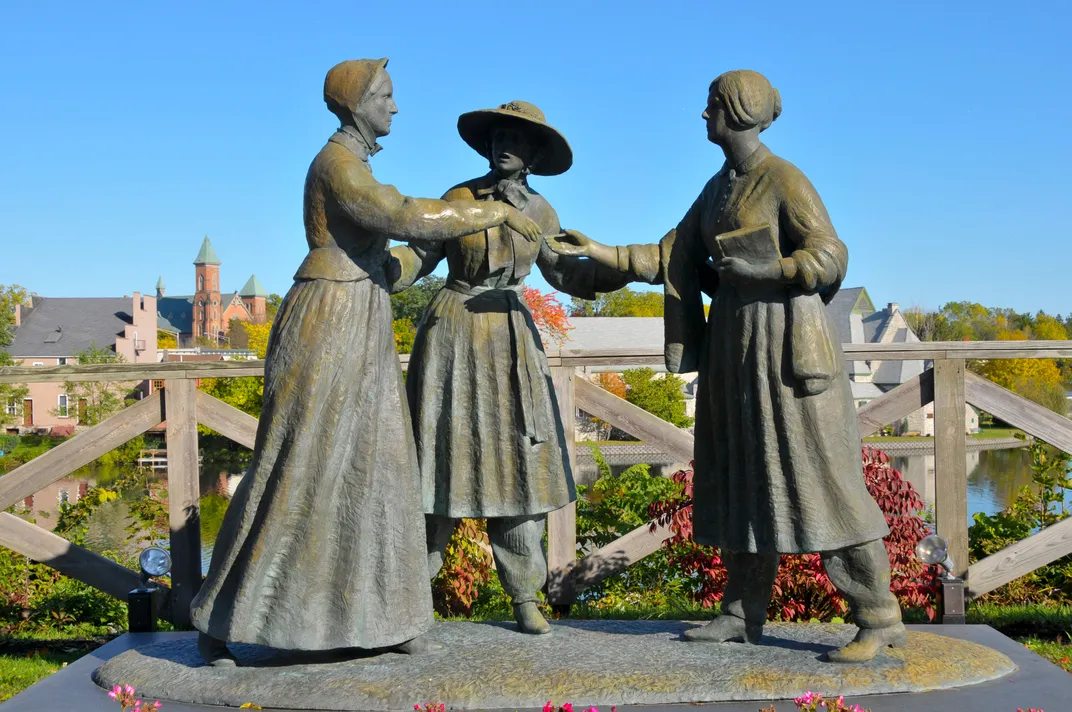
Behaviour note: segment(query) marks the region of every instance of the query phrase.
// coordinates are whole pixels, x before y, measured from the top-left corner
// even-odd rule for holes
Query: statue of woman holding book
[[[709,140],[721,147],[727,159],[676,227],[656,245],[605,246],[571,230],[551,244],[561,254],[586,255],[647,282],[664,284],[666,365],[670,372],[699,371],[696,422],[694,497],[694,537],[697,543],[719,547],[729,575],[720,616],[705,626],[686,633],[688,641],[759,641],[781,554],[820,552],[828,575],[847,600],[859,632],[852,642],[828,655],[835,662],[871,660],[884,646],[904,645],[906,635],[897,601],[890,591],[890,566],[882,538],[889,533],[884,517],[866,489],[862,473],[860,437],[843,356],[825,308],[844,278],[848,257],[817,192],[799,169],[773,154],[758,137],[781,114],[781,96],[760,73],[741,70],[722,74],[710,85],[705,118]],[[713,297],[706,323],[701,290]]]

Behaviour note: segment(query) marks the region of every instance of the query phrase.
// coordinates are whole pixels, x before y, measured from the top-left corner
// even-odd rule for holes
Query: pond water
[[[1031,483],[1030,453],[1023,449],[967,453],[969,522],[976,512],[994,514],[1012,503],[1019,489]],[[61,501],[76,502],[92,486],[106,486],[127,472],[130,468],[89,466],[61,480],[24,501],[24,509],[32,508],[38,525],[51,530],[54,526]],[[242,476],[241,472],[231,472],[223,467],[205,463],[200,478],[201,501],[202,567],[207,571],[212,549],[230,498]],[[118,550],[135,555],[139,545],[129,542],[126,527],[130,524],[129,501],[120,499],[101,506],[91,517],[86,538],[88,548],[95,551]],[[906,457],[891,458],[893,464],[920,493],[928,506],[933,506],[935,496],[934,455],[914,455]],[[159,471],[158,477],[166,479],[165,472]]]
[[[967,456],[968,481],[967,486],[969,524],[974,513],[995,514],[1013,503],[1020,489],[1031,484],[1031,453],[1022,447],[1016,449],[969,452]],[[933,455],[913,455],[905,457],[891,457],[891,463],[920,493],[928,507],[933,507],[935,499],[935,459]],[[1072,493],[1066,493],[1066,505],[1072,506]]]

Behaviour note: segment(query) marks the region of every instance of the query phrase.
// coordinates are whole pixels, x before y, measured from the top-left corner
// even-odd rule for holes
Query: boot
[[[199,632],[197,645],[199,654],[207,665],[218,667],[234,667],[238,665],[237,660],[227,647],[225,642],[215,638],[203,632]]]
[[[750,644],[758,644],[762,637],[763,623],[748,623],[745,619],[727,613],[723,613],[702,627],[688,630],[684,634],[685,640],[693,642],[742,642]]]
[[[514,616],[520,630],[524,633],[537,635],[548,634],[551,632],[551,628],[538,609],[536,603],[531,601],[513,605]]]
[[[883,649],[887,647],[901,647],[906,645],[906,630],[903,624],[899,622],[893,625],[882,628],[860,628],[853,641],[841,648],[828,653],[827,657],[830,662],[841,663],[856,663],[870,661]]]

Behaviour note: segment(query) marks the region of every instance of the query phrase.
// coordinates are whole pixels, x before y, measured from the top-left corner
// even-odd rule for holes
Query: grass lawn
[[[978,432],[971,435],[972,438],[979,439],[999,439],[1016,437],[1018,433],[1022,434],[1022,431],[1014,428],[985,428]],[[896,442],[908,442],[933,441],[933,437],[929,436],[869,436],[862,439],[867,443]]]
[[[34,650],[14,649],[9,650],[7,645],[0,641],[0,702],[3,702],[26,688],[81,657],[96,647],[97,643],[86,645],[74,645],[44,648]]]

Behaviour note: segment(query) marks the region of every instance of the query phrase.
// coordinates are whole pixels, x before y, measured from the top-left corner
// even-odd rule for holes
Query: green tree
[[[680,428],[689,428],[695,420],[686,415],[685,398],[683,391],[684,381],[675,374],[667,373],[658,377],[653,369],[645,367],[625,370],[622,375],[627,387],[626,400],[648,412]]]
[[[77,409],[78,423],[88,425],[96,425],[126,407],[129,395],[134,387],[134,383],[100,381],[98,382],[65,382],[64,386],[68,397],[69,413]],[[79,365],[121,363],[125,361],[122,356],[108,349],[98,348],[95,343],[91,343],[89,348],[75,356]]]
[[[407,318],[393,320],[393,327],[396,346],[396,349],[399,354],[411,354],[416,334],[416,328],[413,322]]]
[[[26,289],[18,285],[0,285],[0,349],[10,344],[14,338],[15,306],[24,302],[30,294]]]
[[[22,402],[28,393],[28,389],[25,385],[17,384],[0,383],[0,426],[15,425],[19,424],[22,412]],[[0,351],[0,367],[17,365],[14,359],[5,351]]]
[[[266,299],[266,312],[267,320],[269,323],[273,322],[282,302],[282,298],[279,294],[271,293]]]
[[[433,275],[430,275],[421,279],[408,289],[391,296],[393,320],[408,319],[415,325],[419,323],[425,309],[435,295],[447,283],[444,278]]]
[[[569,316],[574,317],[599,316],[606,317],[661,317],[664,313],[664,297],[660,291],[638,291],[626,287],[618,291],[596,295],[596,300],[585,300],[573,296],[569,309]]]
[[[231,349],[244,349],[248,348],[249,340],[248,332],[243,328],[245,323],[242,319],[233,318],[229,321],[228,328],[228,337]]]

